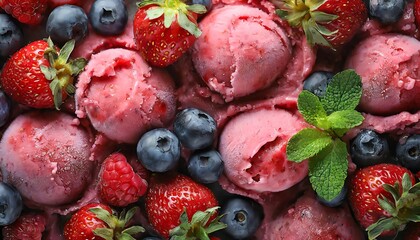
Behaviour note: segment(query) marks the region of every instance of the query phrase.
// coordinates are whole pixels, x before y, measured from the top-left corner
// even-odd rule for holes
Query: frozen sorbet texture
[[[0,144],[1,168],[4,181],[11,183],[18,189],[29,206],[41,207],[50,206],[58,206],[70,203],[78,199],[91,181],[94,165],[94,161],[90,159],[93,140],[85,129],[74,124],[74,117],[61,112],[32,112],[17,117],[11,124],[4,134]]]
[[[201,77],[212,90],[218,92],[224,97],[225,101],[230,101],[236,98],[248,95],[268,86],[284,71],[291,58],[292,52],[292,48],[288,38],[283,30],[273,21],[269,15],[259,9],[243,5],[229,5],[211,11],[200,23],[200,27],[203,33],[197,40],[193,47],[193,60],[195,68]]]
[[[167,73],[162,70],[156,69],[152,69],[141,57],[138,53],[130,50],[115,48],[117,49],[110,49],[94,54],[86,67],[79,77],[76,94],[76,115],[81,118],[88,117],[94,128],[112,140],[125,143],[136,143],[142,134],[146,131],[154,127],[161,127],[168,123],[173,117],[175,113],[175,101],[173,81]]]
[[[413,111],[420,110],[420,97],[418,93],[420,92],[420,42],[416,39],[408,36],[393,34],[385,34],[370,37],[360,43],[354,50],[347,60],[346,68],[354,69],[361,76],[363,85],[363,95],[360,104],[361,110],[370,113],[380,115],[387,115],[396,114],[402,111]]]
[[[287,111],[283,110],[272,110],[260,109],[242,113],[228,122],[221,134],[220,139],[219,149],[225,164],[225,173],[229,180],[242,188],[259,192],[275,192],[285,190],[299,182],[307,175],[308,169],[306,161],[299,163],[295,163],[287,160],[286,155],[286,146],[289,139],[300,130],[305,127],[304,122]]]

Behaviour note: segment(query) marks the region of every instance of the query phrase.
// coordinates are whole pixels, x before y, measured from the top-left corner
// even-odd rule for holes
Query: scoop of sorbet
[[[142,134],[154,127],[163,127],[175,116],[175,107],[174,84],[172,79],[164,70],[156,69],[152,69],[142,58],[137,52],[124,49],[115,48],[102,51],[92,56],[84,71],[80,74],[75,97],[76,99],[76,113],[78,117],[83,118],[87,117],[91,122],[93,127],[110,139],[118,142],[127,143],[136,143]]]
[[[395,34],[387,34],[383,35],[374,35],[361,42],[354,50],[347,60],[346,67],[354,69],[362,77],[363,93],[360,104],[360,110],[377,115],[389,115],[396,114],[402,111],[413,111],[420,110],[420,98],[418,93],[420,92],[420,43],[417,39],[407,36]]]
[[[236,98],[248,95],[268,86],[284,71],[291,58],[292,52],[292,48],[288,38],[285,33],[272,19],[269,15],[259,9],[243,5],[229,5],[224,7],[212,10],[200,23],[200,27],[203,35],[198,38],[193,47],[193,60],[195,68],[202,78],[211,89],[219,93],[224,97],[225,101],[231,101]]]
[[[299,182],[307,175],[308,167],[307,162],[295,163],[287,160],[286,153],[286,146],[289,139],[300,130],[305,127],[305,123],[299,118],[284,110],[270,110],[262,109],[243,113],[237,116],[228,122],[220,136],[220,143],[219,148],[224,164],[225,173],[229,180],[238,186],[248,190],[253,190],[259,192],[275,192],[285,190]]]
[[[91,138],[84,128],[74,125],[73,117],[64,113],[56,112],[31,112],[17,117],[6,130],[0,143],[0,164],[4,180],[17,188],[28,205],[37,207],[60,206],[77,200],[81,195],[91,180],[94,162],[90,160],[92,143]]]

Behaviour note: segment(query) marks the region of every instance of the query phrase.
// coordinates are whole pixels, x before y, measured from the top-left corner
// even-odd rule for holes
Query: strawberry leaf
[[[382,196],[381,197],[377,197],[379,198],[377,199],[380,206],[387,212],[391,215],[394,216],[396,216],[397,212],[395,208],[392,204],[386,197]]]
[[[164,24],[165,28],[169,28],[170,27],[172,23],[175,19],[176,12],[174,11],[165,11],[164,16]]]
[[[95,207],[88,210],[94,213],[97,218],[105,222],[110,228],[114,229],[116,227],[116,223],[117,222],[113,221],[113,216],[106,210],[100,207]]]
[[[62,90],[60,85],[60,81],[58,79],[54,79],[49,85],[50,89],[51,89],[54,100],[55,109],[60,110],[60,106],[62,103]]]
[[[158,7],[154,7],[156,8],[151,8],[146,11],[147,17],[151,20],[156,19],[160,17],[164,14],[164,8]]]
[[[119,235],[118,240],[136,240],[135,238],[128,234],[124,233],[123,233]]]
[[[122,231],[123,234],[127,234],[132,236],[133,235],[140,233],[145,232],[145,229],[143,227],[139,226],[132,226]]]
[[[101,237],[106,240],[113,240],[113,231],[112,229],[104,228],[96,228],[98,229],[94,229],[93,231],[95,235],[96,236]]]
[[[188,11],[193,12],[199,14],[203,14],[207,12],[207,10],[205,6],[200,4],[195,4],[191,5],[187,5],[187,10],[190,10]]]
[[[385,231],[397,229],[398,224],[394,218],[381,218],[377,223],[373,224],[366,229],[368,232],[368,236],[369,240],[373,240],[380,236]]]
[[[199,37],[201,34],[202,33],[198,26],[189,20],[186,14],[182,12],[180,12],[179,11],[177,20],[180,26],[191,34],[195,36],[195,37]]]
[[[390,193],[392,194],[390,195],[392,195],[395,202],[399,200],[400,196],[399,198],[399,194],[397,190],[392,186],[388,184],[384,184],[382,185],[385,190],[386,191]]]
[[[75,40],[71,40],[67,42],[66,42],[62,48],[61,49],[58,58],[62,63],[66,63],[68,61],[71,54],[74,49],[75,44]]]
[[[338,18],[338,16],[337,15],[329,14],[319,11],[315,11],[311,13],[312,18],[316,21],[315,22],[323,23],[327,23],[332,21]]]
[[[56,69],[50,67],[44,66],[46,65],[41,65],[40,68],[41,71],[44,75],[46,79],[51,81],[51,79],[52,81],[55,77],[56,79],[57,73]]]
[[[84,69],[87,64],[87,60],[83,58],[77,58],[71,61],[70,60],[70,65],[72,69],[72,75],[77,75]]]

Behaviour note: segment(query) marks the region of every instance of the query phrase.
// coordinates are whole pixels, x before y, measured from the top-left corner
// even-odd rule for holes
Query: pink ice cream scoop
[[[136,143],[142,134],[146,131],[154,127],[161,127],[166,125],[174,117],[175,113],[176,103],[174,93],[174,84],[172,79],[164,70],[156,69],[152,69],[142,58],[139,54],[133,51],[119,48],[110,49],[94,54],[83,72],[80,74],[75,97],[76,99],[76,113],[79,118],[89,118],[94,128],[110,139],[118,142],[127,143]]]
[[[287,189],[302,180],[308,174],[308,167],[306,161],[299,163],[295,163],[287,160],[286,153],[286,146],[289,139],[300,130],[304,128],[305,124],[302,120],[285,110],[275,109],[271,110],[263,109],[242,113],[228,122],[221,134],[220,139],[219,150],[225,165],[225,173],[229,180],[238,186],[244,189],[260,192],[275,192]]]
[[[269,15],[257,8],[243,5],[229,5],[212,10],[199,24],[203,34],[197,39],[193,47],[192,56],[195,68],[201,77],[212,90],[220,93],[227,102],[239,97],[245,96],[255,92],[268,86],[275,81],[276,78],[284,72],[292,56],[292,47],[286,34],[272,19]]]
[[[361,42],[354,50],[347,60],[346,64],[346,68],[354,69],[361,76],[363,85],[363,95],[360,104],[360,109],[366,112],[379,115],[390,115],[405,111],[420,110],[420,98],[418,93],[420,92],[420,43],[417,39],[407,36],[395,34],[385,34],[383,35],[374,35]]]
[[[86,129],[74,123],[74,116],[59,112],[30,112],[17,117],[6,130],[0,143],[0,164],[3,176],[3,180],[10,183],[17,188],[25,200],[26,204],[32,207],[53,207],[71,203],[79,198],[92,180],[95,163],[91,158],[91,151],[93,139]]]
[[[316,199],[314,192],[306,192],[303,196],[298,199],[295,204],[293,204],[286,209],[278,216],[273,219],[270,219],[264,222],[257,236],[259,240],[295,240],[299,239],[312,240],[335,240],[339,239],[344,240],[358,240],[365,239],[362,230],[354,220],[348,207],[345,202],[341,207],[332,208],[324,206]]]

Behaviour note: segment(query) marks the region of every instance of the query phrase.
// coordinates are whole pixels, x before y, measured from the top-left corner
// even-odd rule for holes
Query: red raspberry
[[[31,213],[27,213],[20,216],[13,224],[6,226],[2,229],[3,239],[6,240],[28,239],[35,240],[41,240],[43,231],[45,230],[46,220],[45,216],[41,214]]]
[[[99,176],[98,191],[102,200],[108,204],[115,206],[123,207],[135,202],[143,195],[145,194],[147,187],[147,182],[134,172],[133,168],[127,161],[126,157],[120,153],[113,153],[107,157],[102,166]]]

